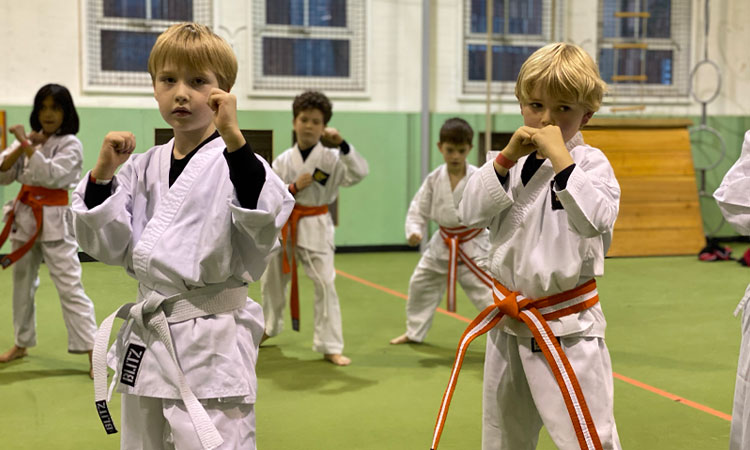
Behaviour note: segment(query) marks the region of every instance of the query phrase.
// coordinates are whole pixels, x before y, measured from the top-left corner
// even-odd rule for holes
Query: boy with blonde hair
[[[494,279],[493,296],[496,303],[481,313],[464,334],[447,393],[451,395],[466,346],[477,336],[488,331],[483,388],[483,450],[520,450],[536,448],[540,428],[544,424],[558,449],[620,449],[613,413],[613,382],[610,358],[604,340],[606,323],[598,298],[594,278],[603,275],[604,264],[619,206],[620,189],[611,166],[601,151],[585,144],[579,131],[599,108],[605,88],[593,59],[578,46],[556,42],[534,52],[523,65],[518,76],[516,92],[524,122],[501,152],[492,152],[487,163],[469,179],[458,212],[466,227],[490,227],[490,273]],[[437,445],[450,398],[445,395],[432,447]]]
[[[262,307],[247,297],[247,283],[259,279],[293,205],[293,198],[263,159],[254,154],[239,131],[235,97],[229,93],[237,73],[237,59],[227,43],[202,24],[184,23],[174,25],[158,37],[147,64],[161,115],[174,131],[174,140],[134,156],[135,140],[130,132],[111,132],[106,135],[95,167],[75,191],[73,205],[77,238],[83,250],[106,264],[120,265],[139,282],[137,302],[125,304],[101,323],[94,347],[95,399],[98,412],[108,434],[117,432],[106,406],[106,350],[113,321],[117,317],[128,320],[120,330],[108,360],[122,396],[122,449],[256,449],[254,409],[257,386],[255,371],[258,345],[263,331]]]
[[[481,311],[492,303],[491,279],[487,274],[487,256],[489,249],[488,231],[484,228],[473,229],[463,226],[458,216],[458,205],[469,177],[478,169],[465,161],[472,147],[473,129],[465,120],[455,117],[446,121],[441,128],[437,145],[445,162],[428,175],[409,206],[405,225],[406,235],[409,245],[414,246],[419,244],[430,220],[436,221],[441,228],[431,238],[410,280],[408,300],[406,306],[406,333],[391,340],[391,345],[412,342],[419,343],[423,342],[431,326],[435,312],[443,294],[447,290],[447,310],[456,312],[456,282],[460,283],[472,303]]]

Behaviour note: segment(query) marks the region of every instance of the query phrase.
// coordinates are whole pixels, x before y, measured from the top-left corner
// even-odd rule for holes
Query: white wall
[[[0,105],[28,105],[39,86],[49,82],[57,82],[71,89],[78,105],[123,108],[156,106],[149,94],[95,94],[82,92],[81,37],[83,33],[82,15],[85,0],[78,0],[74,8],[60,8],[60,0],[38,0],[31,2],[0,0],[0,44],[4,51],[3,75],[0,79]],[[368,89],[366,95],[347,99],[332,94],[338,110],[397,112],[419,111],[420,98],[421,10],[422,0],[367,0],[368,22]],[[750,2],[746,0],[712,0],[709,56],[720,65],[723,75],[721,96],[708,107],[710,115],[750,115],[750,50],[750,28],[743,23],[750,14]],[[482,96],[472,99],[461,95],[463,2],[459,0],[432,0],[431,95],[433,112],[484,113]],[[240,72],[234,93],[238,95],[240,108],[259,110],[287,110],[290,98],[249,97],[252,23],[250,1],[216,0],[216,31],[234,45],[240,64]],[[563,39],[578,43],[591,52],[595,51],[598,0],[567,0],[560,35]],[[691,58],[690,68],[703,56],[703,0],[693,0]],[[672,104],[649,104],[646,114],[679,116],[700,114],[698,103],[686,98]],[[516,113],[517,106],[511,96],[503,102],[495,102],[493,112]],[[697,86],[711,85],[710,77],[704,77],[707,81]]]

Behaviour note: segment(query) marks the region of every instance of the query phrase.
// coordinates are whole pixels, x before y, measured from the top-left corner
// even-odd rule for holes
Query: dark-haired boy
[[[448,289],[448,309],[455,312],[455,285],[457,280],[469,298],[480,311],[492,302],[490,288],[491,278],[485,273],[489,248],[488,230],[484,228],[472,229],[463,226],[458,215],[458,205],[469,177],[478,169],[465,161],[472,147],[473,129],[464,119],[450,118],[441,126],[438,148],[446,161],[428,175],[412,201],[407,214],[405,229],[409,245],[416,246],[421,240],[430,219],[436,221],[441,228],[432,237],[410,280],[408,300],[406,306],[406,333],[391,340],[390,344],[400,344],[410,342],[422,342],[431,326],[435,311],[444,293]]]
[[[282,251],[273,258],[260,281],[266,327],[264,340],[282,332],[287,283],[292,282],[290,304],[293,328],[299,330],[299,311],[296,260],[299,259],[315,287],[313,350],[323,354],[325,359],[337,365],[347,365],[352,361],[341,353],[344,346],[339,302],[335,287],[334,250],[334,225],[327,206],[337,198],[339,187],[356,185],[368,174],[367,161],[348,143],[343,139],[337,130],[326,126],[332,115],[332,104],[322,92],[306,91],[295,98],[293,105],[293,126],[298,142],[274,160],[272,167],[282,180],[288,184],[289,191],[295,196],[296,204],[287,224],[282,232]],[[329,148],[321,143],[321,138],[337,147]]]

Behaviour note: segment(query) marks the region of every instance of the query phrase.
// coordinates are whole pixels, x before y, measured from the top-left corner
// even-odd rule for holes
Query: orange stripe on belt
[[[458,260],[464,262],[471,271],[486,285],[491,288],[492,286],[492,277],[485,272],[461,249],[460,244],[469,241],[481,233],[484,229],[475,229],[463,227],[446,228],[441,226],[440,229],[441,236],[449,250],[449,262],[447,278],[447,305],[446,309],[451,312],[456,312],[456,288]]]
[[[328,205],[314,206],[314,207],[295,204],[287,222],[282,229],[282,247],[283,261],[282,265],[283,273],[291,273],[291,279],[290,308],[292,320],[292,326],[294,330],[299,331],[299,304],[298,281],[296,258],[297,228],[298,222],[302,217],[326,214],[328,211]],[[291,265],[290,262],[288,252],[291,252]],[[287,247],[289,240],[291,244],[291,249]]]
[[[27,205],[31,208],[35,218],[36,224],[36,232],[29,241],[11,253],[0,259],[0,266],[5,269],[14,263],[30,250],[41,232],[43,224],[43,206],[68,206],[68,191],[60,189],[50,189],[38,186],[30,186],[24,184],[15,200],[13,208],[10,213],[7,221],[0,235],[0,247],[4,244],[10,233],[15,217],[15,207],[19,202]]]
[[[516,292],[510,291],[494,279],[493,297],[495,303],[484,310],[472,321],[463,334],[459,343],[448,386],[443,397],[436,424],[431,449],[437,449],[464,357],[469,345],[474,339],[490,330],[506,315],[524,322],[530,329],[541,349],[554,375],[560,389],[579,442],[580,448],[584,450],[601,450],[602,447],[578,380],[567,358],[548,325],[547,320],[582,311],[595,305],[599,300],[594,279],[576,288],[556,295],[535,300],[528,299]]]

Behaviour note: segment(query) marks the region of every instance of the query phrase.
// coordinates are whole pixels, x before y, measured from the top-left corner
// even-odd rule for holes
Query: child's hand
[[[412,247],[419,245],[419,244],[422,240],[422,235],[418,233],[413,233],[409,236],[408,241],[408,245]]]
[[[298,192],[301,191],[306,188],[313,182],[312,175],[309,173],[302,173],[294,182],[296,186]]]
[[[23,142],[28,140],[26,135],[24,126],[20,124],[11,127],[9,130],[15,136],[18,141]]]
[[[232,152],[244,146],[246,142],[240,131],[237,118],[236,96],[218,88],[213,88],[209,95],[208,104],[214,113],[213,122],[227,146],[227,151]]]
[[[531,138],[532,141],[537,148],[540,155],[550,160],[556,173],[573,163],[573,161],[566,147],[560,128],[554,125],[549,125],[539,129]]]
[[[527,126],[522,126],[514,132],[509,142],[503,151],[504,156],[514,161],[533,152],[536,148],[532,138],[538,131],[538,129]]]
[[[326,127],[323,132],[322,139],[335,145],[335,146],[339,146],[344,140],[340,134],[338,130],[332,127]]]
[[[32,130],[28,136],[29,139],[32,144],[32,145],[36,145],[43,144],[48,140],[49,136],[46,135],[42,132],[37,132]]]
[[[106,135],[101,148],[99,157],[92,172],[94,178],[103,180],[112,179],[117,168],[122,164],[129,159],[136,146],[135,137],[132,133],[121,131],[113,131]]]

